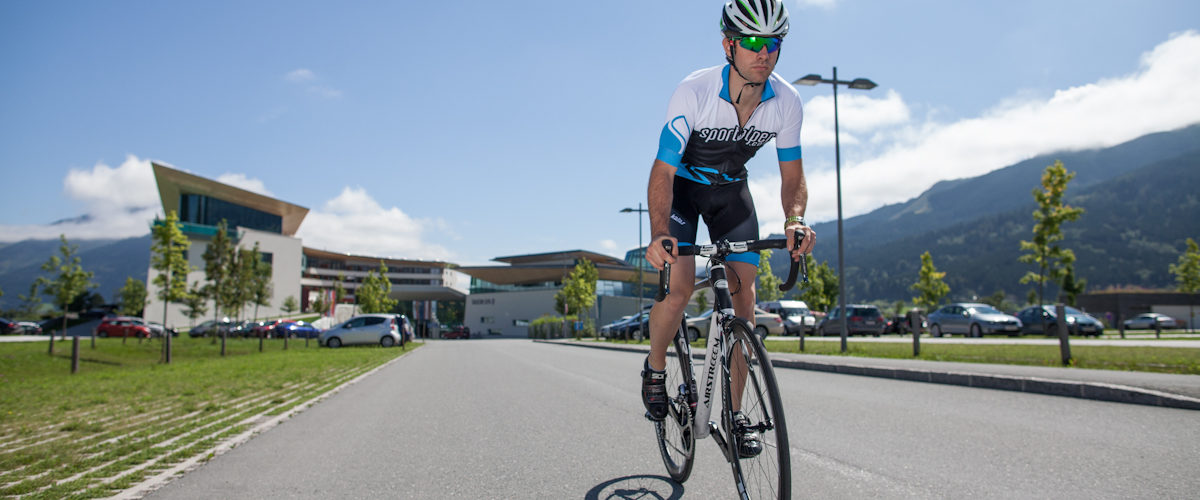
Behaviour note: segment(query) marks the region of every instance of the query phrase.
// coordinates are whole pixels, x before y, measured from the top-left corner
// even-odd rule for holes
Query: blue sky
[[[682,0],[579,2],[289,2],[11,1],[0,2],[0,173],[7,189],[0,199],[0,239],[125,237],[148,233],[148,221],[161,209],[148,164],[152,160],[311,208],[299,234],[308,246],[343,252],[480,265],[497,256],[581,248],[620,256],[638,243],[636,216],[618,211],[645,201],[645,185],[671,91],[689,71],[723,63],[717,26],[721,1]],[[1150,132],[1174,129],[1200,121],[1200,1],[1003,1],[789,0],[793,24],[776,71],[790,81],[809,73],[871,78],[879,88],[839,93],[845,209],[848,216],[912,198],[939,180],[975,176],[1042,153],[1116,144]],[[836,218],[832,104],[828,86],[800,87],[806,113],[802,142],[810,188],[809,221]],[[768,144],[750,164],[751,183],[765,235],[782,224],[774,146]],[[834,252],[833,233],[818,239],[818,259]],[[89,222],[49,225],[86,214]]]

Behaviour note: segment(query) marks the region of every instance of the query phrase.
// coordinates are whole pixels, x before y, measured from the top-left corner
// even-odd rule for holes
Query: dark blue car
[[[294,322],[283,322],[275,326],[275,336],[280,337],[287,336],[293,338],[317,338],[322,331],[309,323],[302,321],[296,321]]]

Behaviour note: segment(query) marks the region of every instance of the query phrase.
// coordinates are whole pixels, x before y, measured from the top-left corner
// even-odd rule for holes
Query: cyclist
[[[781,194],[788,245],[793,261],[812,251],[815,233],[804,222],[807,194],[799,141],[803,112],[799,95],[787,81],[773,73],[790,22],[782,0],[730,0],[724,6],[721,23],[726,64],[695,71],[681,82],[669,101],[667,117],[649,179],[648,196],[652,241],[645,252],[647,261],[660,271],[666,262],[672,264],[670,296],[652,307],[649,325],[652,349],[643,366],[642,398],[651,419],[662,420],[667,414],[664,371],[666,351],[694,288],[695,264],[693,259],[677,260],[678,250],[668,253],[661,243],[671,241],[675,246],[695,244],[698,222],[702,219],[708,228],[711,241],[759,239],[757,214],[747,185],[745,164],[767,141],[776,140],[782,187]],[[759,257],[756,252],[729,256],[730,284],[736,316],[753,322],[755,298],[754,285]],[[748,431],[744,437],[743,456],[756,455],[757,435]],[[797,230],[806,233],[802,245],[793,249],[793,235]]]

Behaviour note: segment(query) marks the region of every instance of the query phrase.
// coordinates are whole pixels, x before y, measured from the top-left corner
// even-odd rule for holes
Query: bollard
[[[909,329],[913,336],[913,357],[919,357],[920,351],[920,337],[921,333],[920,314],[920,310],[910,310],[908,315]]]
[[[283,337],[284,342],[283,349],[284,351],[288,350],[288,340],[291,335],[289,334],[284,334]]]
[[[259,347],[258,349],[261,354],[263,351],[263,346],[265,334],[260,334],[258,338],[259,342]]]
[[[1057,321],[1056,321],[1060,342],[1060,349],[1063,366],[1069,365],[1071,361],[1071,357],[1069,341],[1069,333],[1065,311],[1065,306],[1061,303],[1057,303],[1055,308]]]
[[[74,335],[73,340],[72,352],[71,373],[73,374],[77,373],[79,368],[79,337]]]
[[[806,329],[804,325],[803,324],[803,319],[799,333],[799,351],[804,353],[805,349],[805,343]]]
[[[1156,339],[1160,339],[1161,337],[1161,333],[1162,327],[1160,323],[1156,317],[1154,323],[1155,335]]]

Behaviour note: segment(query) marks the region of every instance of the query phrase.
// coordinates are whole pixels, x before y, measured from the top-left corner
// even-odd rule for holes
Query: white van
[[[777,301],[760,302],[759,307],[771,313],[779,314],[784,320],[785,331],[787,335],[811,334],[815,331],[816,319],[805,302],[796,300],[781,300]]]

